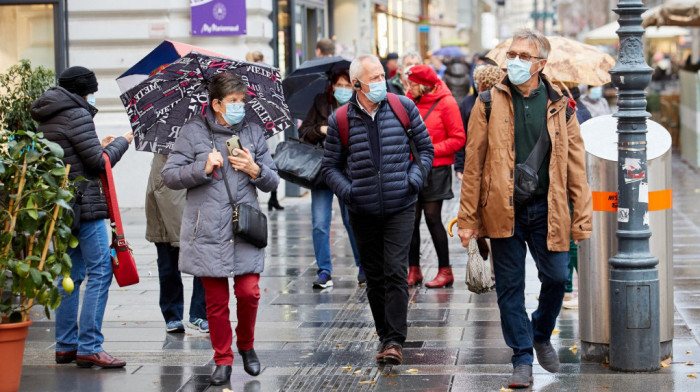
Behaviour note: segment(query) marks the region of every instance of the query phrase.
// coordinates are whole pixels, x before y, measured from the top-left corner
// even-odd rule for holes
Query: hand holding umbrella
[[[213,148],[211,153],[209,153],[206,163],[205,168],[205,172],[207,175],[212,173],[214,169],[222,166],[224,161],[221,153],[216,150],[216,148]]]

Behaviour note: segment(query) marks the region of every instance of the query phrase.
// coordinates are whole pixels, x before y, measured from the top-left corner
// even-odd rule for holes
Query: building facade
[[[33,65],[41,65],[59,72],[70,66],[80,65],[94,70],[98,79],[97,106],[100,111],[95,120],[99,136],[120,135],[130,129],[129,121],[119,98],[121,91],[114,80],[164,40],[172,40],[198,46],[234,58],[243,59],[248,51],[262,51],[266,62],[279,67],[284,75],[291,73],[303,62],[315,56],[315,44],[319,38],[332,38],[336,42],[337,54],[351,58],[360,53],[373,53],[383,57],[390,52],[420,51],[423,55],[440,47],[443,41],[459,37],[458,26],[462,26],[462,35],[466,34],[469,16],[462,12],[457,12],[459,0],[123,0],[118,2],[86,0],[0,0],[0,31],[4,39],[0,47],[0,73],[23,58],[31,59]],[[246,34],[226,36],[202,36],[192,32],[191,6],[196,3],[220,2],[227,6],[245,10]],[[122,208],[143,207],[147,180],[152,157],[150,153],[138,152],[131,148],[114,171]],[[281,197],[285,187],[280,187]]]

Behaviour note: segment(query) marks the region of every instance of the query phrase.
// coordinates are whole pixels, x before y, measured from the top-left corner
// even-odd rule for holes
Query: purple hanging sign
[[[192,36],[221,36],[242,35],[246,35],[246,7],[245,0],[190,0],[191,6],[191,14]]]

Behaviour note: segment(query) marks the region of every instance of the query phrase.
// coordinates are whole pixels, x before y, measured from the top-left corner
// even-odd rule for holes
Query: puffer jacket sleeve
[[[262,129],[258,129],[253,132],[255,140],[254,144],[256,149],[255,154],[255,162],[260,167],[260,171],[258,177],[250,180],[257,188],[264,192],[269,192],[276,189],[280,180],[278,175],[276,166],[270,154]]]
[[[402,103],[406,109],[411,122],[411,128],[413,132],[413,140],[419,153],[420,159],[427,174],[432,166],[434,155],[434,149],[427,129],[421,117],[418,109],[412,101],[405,97],[401,97]],[[427,179],[423,177],[419,165],[413,160],[409,169],[409,182],[412,187],[412,193],[416,193],[422,188],[424,183]]]
[[[329,187],[338,197],[344,203],[349,205],[352,201],[352,186],[350,181],[344,172],[347,158],[347,150],[342,144],[339,134],[335,112],[329,118],[329,125],[325,142],[324,156],[322,162],[322,172],[326,183]]]
[[[85,171],[96,176],[105,171],[105,161],[102,155],[103,151],[107,153],[112,167],[116,165],[123,155],[128,149],[129,144],[126,139],[122,137],[118,137],[103,150],[99,139],[97,135],[92,117],[87,110],[74,110],[68,120],[70,125],[66,127],[67,131],[66,133],[67,137],[84,164]]]
[[[446,156],[452,156],[464,146],[466,141],[466,136],[459,107],[456,102],[452,97],[446,97],[437,105],[442,106],[440,111],[441,121],[445,131],[446,139],[434,144],[435,156],[441,157]]]
[[[580,135],[580,127],[577,118],[572,115],[567,124],[568,145],[567,174],[567,189],[570,201],[573,205],[573,215],[571,225],[571,232],[574,240],[582,240],[590,237],[592,230],[592,195],[587,180],[585,161],[585,148],[583,140]]]
[[[167,187],[176,190],[193,188],[208,183],[212,181],[213,175],[205,173],[206,160],[196,160],[195,149],[197,134],[199,134],[197,127],[194,123],[189,123],[182,128],[180,134],[175,143],[161,174],[164,182]]]

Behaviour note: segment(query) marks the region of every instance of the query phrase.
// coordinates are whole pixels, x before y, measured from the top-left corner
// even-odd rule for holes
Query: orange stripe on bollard
[[[594,211],[606,211],[613,212],[617,211],[618,197],[616,192],[600,192],[592,191],[592,202]]]
[[[672,189],[665,189],[667,190],[653,191],[649,191],[649,211],[654,211],[670,209],[672,208]]]
[[[592,202],[594,211],[598,211],[613,212],[617,211],[618,201],[617,192],[602,192],[592,191]],[[658,211],[672,208],[672,189],[665,189],[667,190],[653,191],[649,191],[649,211]]]

